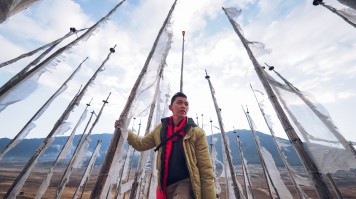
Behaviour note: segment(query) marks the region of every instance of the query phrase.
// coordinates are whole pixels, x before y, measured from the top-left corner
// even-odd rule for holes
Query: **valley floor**
[[[33,170],[25,184],[20,194],[17,198],[21,199],[34,198],[40,185],[49,168],[42,165]],[[349,199],[356,198],[356,172],[337,172],[333,177],[340,190],[343,195],[344,199]],[[4,163],[0,165],[0,198],[2,198],[23,167],[21,163]],[[262,199],[269,198],[268,191],[262,171],[261,167],[258,165],[248,165],[252,179],[253,193],[256,199]],[[61,198],[72,198],[81,178],[83,170],[75,170],[71,177],[70,181],[67,185]],[[61,174],[65,169],[65,165],[58,165],[54,172],[50,185],[43,198],[53,198],[57,184],[60,180]],[[83,198],[89,198],[92,189],[94,185],[100,169],[99,167],[95,168],[88,184],[83,194]],[[294,198],[298,198],[298,196],[291,181],[289,176],[284,168],[279,168],[283,179]],[[302,186],[303,191],[311,198],[317,198],[316,192],[314,190],[311,186]],[[220,196],[221,199],[226,199],[226,191],[225,180],[222,176],[219,180],[222,190]],[[237,168],[237,178],[243,187],[243,179],[239,168]],[[299,174],[305,177],[307,177],[302,168],[293,168],[297,169]],[[336,198],[328,182],[327,183],[335,199]],[[131,178],[133,178],[132,174]]]

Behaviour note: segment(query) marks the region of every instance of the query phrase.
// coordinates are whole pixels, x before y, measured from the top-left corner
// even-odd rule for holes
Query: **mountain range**
[[[229,140],[233,164],[238,166],[240,163],[240,157],[236,137],[238,135],[241,141],[241,145],[245,158],[249,164],[259,164],[259,158],[252,132],[249,130],[237,130],[235,135],[232,131],[227,132],[227,136]],[[18,162],[27,161],[32,155],[44,139],[45,138],[33,138],[29,139],[25,139],[22,141],[14,148],[6,154],[1,162],[4,163]],[[101,164],[104,160],[106,152],[111,142],[112,134],[102,133],[104,134],[92,134],[90,137],[91,141],[88,150],[87,157],[90,157],[92,151],[93,151],[98,139],[102,139],[102,145],[97,160],[96,164]],[[60,136],[55,138],[54,142],[52,144],[39,159],[39,164],[48,164],[54,161],[68,137],[64,136]],[[271,153],[278,167],[279,166],[283,166],[283,163],[271,136],[257,131],[256,134],[259,138],[262,145],[264,147]],[[287,139],[277,138],[285,146],[285,155],[287,156],[289,164],[295,166],[300,166],[301,163],[293,147]],[[220,133],[217,133],[212,136],[218,139],[215,144],[219,160],[222,160],[222,149]],[[0,138],[0,150],[2,150],[11,140],[7,138]],[[73,142],[73,146],[76,146],[80,139],[80,135],[76,135]],[[206,137],[209,144],[210,144],[212,139],[211,135]],[[135,154],[134,163],[137,162],[138,154]],[[74,153],[74,147],[72,147],[71,153]]]

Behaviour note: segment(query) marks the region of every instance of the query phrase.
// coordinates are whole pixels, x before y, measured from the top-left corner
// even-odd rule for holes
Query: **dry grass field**
[[[44,177],[49,168],[42,166],[38,167],[35,167],[33,171],[30,175],[23,188],[21,194],[16,198],[23,199],[29,199],[34,197]],[[339,172],[333,177],[343,195],[344,199],[356,199],[356,172]],[[9,187],[23,167],[23,164],[12,164],[0,165],[0,199],[4,196]],[[253,192],[256,199],[262,199],[269,198],[268,192],[264,177],[263,177],[261,168],[257,165],[249,165],[251,174],[253,188]],[[62,198],[72,198],[79,183],[83,171],[77,170],[73,172],[69,183],[68,183],[62,196]],[[49,187],[43,197],[47,199],[53,198],[57,184],[59,183],[61,175],[65,168],[64,166],[54,169],[54,173]],[[93,187],[100,168],[95,168],[88,184],[83,194],[83,198],[89,198],[89,196]],[[283,179],[294,198],[298,198],[297,194],[291,181],[287,173],[283,167],[279,170],[282,173]],[[305,193],[311,198],[318,198],[313,188],[309,186],[302,186]],[[224,178],[220,178],[220,182],[222,190],[220,197],[222,199],[226,199],[226,192]],[[242,176],[238,173],[239,182],[243,185]],[[331,186],[329,190],[332,190]],[[336,198],[333,192],[334,198]]]

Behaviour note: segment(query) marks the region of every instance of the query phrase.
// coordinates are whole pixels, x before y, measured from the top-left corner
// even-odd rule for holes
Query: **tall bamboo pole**
[[[324,0],[314,0],[313,3],[314,6],[321,5],[324,7],[337,15],[349,24],[355,28],[356,28],[356,24],[351,21],[346,17],[338,12],[335,8],[329,5],[327,5],[322,1]]]
[[[121,195],[120,196],[121,192],[121,185],[123,180],[122,179],[125,166],[126,162],[129,157],[129,154],[127,153],[124,157],[124,162],[122,164],[118,178],[117,185],[116,184],[116,189],[114,198],[117,199],[119,199]],[[127,151],[128,153],[130,148],[130,147],[129,146]]]
[[[22,171],[19,174],[7,192],[4,197],[4,199],[13,198],[15,198],[19,193],[32,170],[36,164],[38,159],[43,152],[48,148],[53,141],[54,139],[53,137],[59,128],[63,123],[65,119],[69,116],[69,114],[72,110],[75,104],[77,104],[77,101],[79,93],[75,95],[75,96],[67,107],[63,114],[61,116],[57,121],[51,131],[48,135],[43,141],[29,160],[26,164]]]
[[[156,170],[152,169],[157,160],[155,159],[157,159],[157,155],[152,152],[151,159],[151,170],[149,174],[148,181],[147,179],[148,183],[147,188],[146,198],[149,199],[150,193],[150,189],[152,185],[153,172],[156,172],[154,171]]]
[[[20,138],[22,138],[26,137],[25,133],[31,129],[31,123],[32,125],[34,120],[35,122],[43,113],[53,101],[53,100],[65,90],[67,86],[67,84],[79,70],[80,69],[82,64],[86,61],[88,57],[73,71],[73,72],[66,80],[56,91],[42,106],[31,118],[26,124],[20,131],[2,151],[0,154],[0,160],[2,159],[4,155],[14,147],[20,142]]]
[[[213,141],[213,134],[214,136],[213,129],[212,120],[210,119],[210,127],[211,132],[210,143],[210,152],[211,160],[213,168],[214,176],[214,186],[216,191],[217,197],[218,199],[220,194],[221,193],[221,189],[220,185],[218,181],[218,177],[216,175],[216,150]]]
[[[214,144],[213,143],[213,130],[212,125],[213,127],[212,122],[212,121],[210,118],[210,124],[211,130],[210,128],[211,132],[210,147],[210,156],[212,156],[212,153],[213,151],[212,152],[213,148],[212,150]]]
[[[301,98],[304,102],[323,123],[333,134],[340,142],[345,148],[346,150],[349,149],[352,153],[353,151],[349,147],[345,138],[335,129],[333,124],[329,121],[327,121],[320,118],[324,115],[316,109],[316,108],[311,101],[304,97],[304,95],[295,87],[281,75],[276,71],[275,71],[273,66],[269,66],[269,70],[273,70],[285,83],[291,90]],[[330,182],[331,185],[338,199],[342,199],[343,197],[341,193],[341,192],[337,186],[330,173],[327,173],[326,176]],[[308,142],[306,143],[310,143],[308,136],[304,136],[304,139]],[[295,121],[298,119],[294,116],[290,117]],[[306,130],[302,128],[301,132],[306,132]],[[354,157],[356,154],[354,153],[353,153]],[[301,128],[299,124],[298,126],[300,128]]]
[[[235,129],[233,132],[235,134],[237,142],[239,151],[240,152],[240,156],[241,162],[243,173],[245,188],[245,195],[247,199],[251,199],[249,197],[248,190],[251,193],[252,199],[254,199],[254,197],[252,185],[250,177],[248,173],[247,166],[245,163],[244,158],[244,154],[242,150],[240,136],[235,133],[237,133]],[[246,180],[247,178],[247,182]]]
[[[136,151],[137,150],[133,149],[131,157],[132,157],[130,160],[128,174],[126,180],[127,182],[129,179],[132,168],[133,164],[134,155]],[[141,123],[141,118],[140,121],[138,131],[138,136],[140,135]]]
[[[210,80],[210,76],[209,76],[206,71],[206,75],[205,77],[208,81],[212,97],[217,115],[220,128],[223,140],[224,150],[225,148],[225,153],[228,163],[231,174],[233,185],[234,192],[236,199],[240,199],[240,192],[238,186],[236,177],[232,161],[231,154],[228,152],[230,151],[228,147],[228,139],[225,132],[222,120],[220,109],[218,106],[217,101],[215,96],[215,92],[213,88],[212,84]]]
[[[153,116],[157,101],[160,91],[159,92],[161,78],[163,78],[164,65],[166,64],[162,63],[161,62],[159,69],[159,73],[157,77],[156,86],[153,98],[151,104],[146,126],[145,135],[148,135],[151,129],[151,127]],[[135,175],[130,194],[130,199],[135,199],[137,194],[139,179],[140,177],[142,182],[142,174],[144,171],[144,167],[147,162],[147,159],[148,151],[145,152],[143,152],[139,160],[138,166]]]
[[[339,141],[343,147],[347,150],[348,149],[351,151],[356,159],[356,153],[354,149],[348,144],[348,142],[335,127],[331,120],[322,119],[320,118],[325,118],[325,117],[316,107],[310,100],[303,95],[299,89],[298,89],[286,79],[279,73],[275,70],[273,66],[269,66],[269,70],[274,71],[277,76],[281,78],[290,89],[304,102],[328,129]]]
[[[23,58],[31,56],[40,51],[49,47],[52,49],[61,42],[65,39],[74,34],[74,33],[78,33],[86,29],[77,30],[73,27],[71,27],[70,30],[71,31],[62,37],[44,45],[36,49],[26,53],[22,54],[17,57],[7,61],[0,63],[0,68],[9,65],[22,59]],[[44,53],[42,57],[42,53],[38,58],[34,59],[37,60],[38,60],[37,62],[34,61],[25,67],[25,73],[30,67],[31,66],[37,64],[39,60],[42,58],[43,58],[43,56],[47,54],[48,53]]]
[[[183,92],[183,74],[184,58],[184,46],[185,38],[184,40],[185,35],[185,31],[182,31],[182,37],[183,35],[182,40],[182,56],[181,67],[181,71],[180,86],[180,92]]]
[[[80,142],[76,150],[73,155],[73,157],[67,166],[63,174],[59,184],[56,191],[55,196],[54,198],[57,199],[61,198],[61,196],[67,183],[68,183],[70,175],[73,169],[73,165],[75,161],[74,160],[79,156],[77,156],[81,149],[82,149],[83,143],[84,142]],[[86,137],[84,138],[88,139],[93,129],[99,120],[106,104],[109,103],[108,100],[111,94],[111,91],[105,100],[103,100],[103,104],[101,108]]]
[[[90,176],[93,169],[94,169],[95,161],[99,152],[101,145],[102,141],[100,138],[97,142],[97,144],[93,151],[92,155],[86,168],[82,176],[81,181],[74,194],[73,199],[77,199],[78,198],[78,194],[81,188],[82,188],[82,191],[80,197],[81,199],[83,195],[88,181],[89,181]]]
[[[274,195],[270,187],[272,186],[274,193],[277,194],[277,197],[280,198],[279,194],[276,188],[268,170],[266,164],[262,155],[261,148],[262,147],[259,141],[258,140],[256,133],[251,120],[248,109],[245,111],[243,107],[242,108],[243,110],[249,125],[253,135],[257,149],[262,168],[264,172],[265,179],[268,186],[268,190],[270,194],[271,199],[274,198]]]
[[[198,114],[196,112],[196,118],[197,124],[199,127],[199,121]]]
[[[122,131],[120,127],[116,127],[113,137],[103,164],[101,169],[97,180],[92,193],[90,197],[92,199],[99,199],[103,191],[104,187],[108,180],[108,175],[114,159],[116,151],[121,151],[123,145],[119,146],[120,139],[122,138]],[[141,84],[143,78],[147,71],[148,66],[155,51],[158,42],[160,37],[166,26],[170,18],[176,4],[177,0],[175,0],[162,26],[159,31],[152,48],[140,73],[131,91],[125,106],[120,116],[119,120],[119,124],[124,125],[128,119],[129,113],[131,109],[131,106],[135,100],[139,85]]]
[[[35,74],[36,70],[34,69],[38,69],[44,67],[45,65],[43,64],[35,66],[34,68],[30,70],[31,67],[36,64],[51,51],[62,41],[60,40],[54,43],[47,49],[42,53],[35,59],[27,65],[9,80],[3,85],[0,88],[0,97],[5,96],[6,93],[10,93],[8,92],[17,85],[27,77],[31,77],[29,76]],[[56,58],[59,54],[60,53],[54,53],[51,55],[52,59]],[[74,33],[71,30],[71,32],[66,35],[67,36],[69,36]],[[42,67],[37,67],[40,66]]]
[[[90,102],[86,104],[86,107],[83,112],[78,121],[73,129],[71,133],[68,137],[59,154],[57,155],[56,160],[55,160],[47,173],[47,176],[45,176],[39,189],[36,194],[35,199],[39,199],[42,198],[43,194],[44,194],[48,187],[50,182],[53,175],[53,170],[54,168],[61,159],[65,158],[65,157],[70,151],[70,147],[72,147],[73,140],[75,136],[75,133],[77,129],[81,123],[85,118],[86,116],[88,106],[89,107],[92,100],[90,100]]]
[[[289,115],[292,120],[293,121],[300,132],[305,140],[306,143],[309,144],[311,143],[308,137],[308,134],[304,127],[301,125],[297,118],[287,106],[286,102],[283,100],[281,100],[281,102],[284,107],[286,111]],[[326,176],[329,180],[331,184],[331,185],[335,192],[338,198],[338,199],[342,199],[342,195],[338,188],[337,187],[330,174],[328,173],[326,173]],[[276,92],[279,96],[280,94],[278,90],[277,89]]]
[[[353,145],[352,141],[349,141],[349,145],[354,154],[356,154],[356,150],[354,146]]]
[[[150,191],[152,184],[152,179],[157,180],[156,176],[154,176],[154,172],[156,172],[156,168],[157,154],[156,154],[153,152],[151,152],[151,166],[148,179],[147,181],[148,181],[147,189],[146,195],[145,193],[147,199],[148,199],[150,195]],[[164,109],[159,115],[160,108],[160,104],[158,101],[157,105],[155,119],[155,123],[157,124],[159,123],[161,118],[164,117]],[[164,107],[168,107],[168,101],[169,95],[165,93],[166,99],[164,106]]]
[[[284,112],[266,78],[264,77],[263,72],[261,67],[254,56],[246,41],[246,40],[236,26],[234,21],[227,14],[224,7],[223,9],[238,36],[241,40],[247,52],[257,74],[276,112],[289,139],[295,148],[299,156],[309,175],[313,182],[314,187],[316,190],[319,197],[325,199],[333,198],[332,197],[324,181],[322,176],[319,172],[314,161],[310,156],[307,151],[305,147],[292,126],[287,116]]]
[[[120,171],[118,178],[115,194],[114,198],[118,198],[121,191],[121,186],[123,174],[126,163],[126,162],[130,157],[131,146],[129,145],[128,144],[127,153],[124,157],[124,160],[121,168]],[[134,119],[131,129],[134,133],[135,132],[134,128],[134,124],[136,120],[136,116],[135,118],[134,116],[133,121]],[[126,181],[130,180],[129,179],[130,171],[131,168],[129,166],[129,172],[127,176]],[[141,120],[140,121],[138,132],[138,136],[140,131]],[[135,152],[135,150],[133,150],[133,155]],[[131,165],[131,164],[132,163],[128,164]]]
[[[328,178],[331,185],[338,199],[343,199],[342,193],[341,192],[337,186],[337,185],[333,179],[331,174],[329,173],[327,173],[326,176]]]
[[[245,187],[245,191],[244,194],[247,198],[248,194],[247,193],[248,189],[248,185],[246,179],[247,175],[246,177],[245,165],[242,153],[240,142],[239,136],[236,135],[236,130],[234,129],[233,133],[235,134],[237,143],[238,144],[238,148],[240,153],[240,159],[242,170],[243,179]]]
[[[10,17],[26,9],[39,0],[23,0],[19,1],[15,0],[2,0],[1,4],[0,5],[0,24],[4,22]]]
[[[270,132],[272,136],[272,138],[276,146],[280,156],[291,178],[293,184],[300,199],[303,199],[304,197],[301,189],[297,183],[294,175],[290,168],[290,167],[286,158],[283,154],[283,152],[280,146],[277,141],[277,139],[274,132],[272,128],[269,124],[266,118],[266,115],[258,100],[257,101],[257,97],[253,89],[251,83],[250,85],[251,89],[254,95],[255,99],[257,103],[261,113]]]
[[[0,97],[1,97],[5,94],[12,88],[13,88],[17,85],[24,79],[37,72],[48,64],[58,56],[67,50],[74,46],[80,41],[87,37],[102,23],[110,17],[125,0],[123,0],[115,6],[112,10],[110,10],[108,14],[102,18],[96,23],[94,25],[87,29],[87,31],[80,36],[79,37],[68,44],[59,49],[40,63],[27,72],[18,76],[14,77],[10,80],[8,80],[12,82],[10,83],[5,85],[0,88]]]
[[[88,81],[81,91],[77,94],[75,96],[69,104],[61,116],[57,121],[51,131],[41,144],[27,163],[7,192],[3,198],[12,198],[17,196],[19,192],[26,180],[33,167],[35,166],[39,157],[50,145],[54,140],[53,136],[56,134],[57,130],[69,116],[72,111],[80,102],[90,84],[93,83],[97,75],[102,69],[105,64],[109,59],[111,54],[115,52],[114,47],[115,49],[116,45],[112,48],[110,48],[110,52],[107,57],[93,75]]]
[[[298,120],[296,116],[293,113],[288,107],[286,103],[282,98],[281,101],[281,102],[284,107],[284,108],[289,115],[291,119],[294,123],[302,135],[306,143],[309,144],[311,143],[308,137],[308,134],[306,130],[301,124]],[[328,173],[326,173],[326,177],[328,178],[331,183],[331,185],[335,192],[338,198],[341,199],[342,197],[341,193],[338,189],[336,185],[331,177],[332,176]],[[279,91],[277,89],[276,91],[277,95],[280,95]],[[269,74],[264,74],[267,75]]]

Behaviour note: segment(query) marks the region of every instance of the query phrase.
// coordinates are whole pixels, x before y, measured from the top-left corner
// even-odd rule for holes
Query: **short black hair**
[[[182,92],[177,92],[176,95],[175,93],[171,99],[171,106],[177,97],[182,97],[187,98],[187,96]]]

